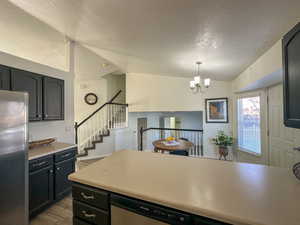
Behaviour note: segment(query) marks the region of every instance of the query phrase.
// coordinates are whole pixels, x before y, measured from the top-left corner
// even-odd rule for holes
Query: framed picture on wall
[[[228,98],[216,98],[212,99],[205,99],[206,118],[206,123],[228,123]]]

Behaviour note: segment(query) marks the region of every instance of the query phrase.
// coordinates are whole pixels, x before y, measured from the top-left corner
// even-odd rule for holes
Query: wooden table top
[[[183,150],[187,150],[194,146],[192,142],[179,139],[175,140],[180,143],[179,144],[174,146],[169,146],[164,144],[163,142],[167,141],[164,139],[159,139],[161,140],[157,140],[152,143],[156,149],[167,151]]]

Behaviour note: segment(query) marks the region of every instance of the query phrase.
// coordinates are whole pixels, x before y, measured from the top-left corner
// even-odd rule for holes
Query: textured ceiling
[[[201,69],[202,73],[209,77],[219,80],[229,80],[234,78],[277,41],[290,28],[300,20],[300,0],[253,0],[249,1],[233,0],[126,0],[49,0],[45,1],[37,0],[9,0],[14,4],[66,35],[92,49],[127,72],[164,74],[162,75],[191,76],[195,70],[194,62],[198,60],[203,62]]]

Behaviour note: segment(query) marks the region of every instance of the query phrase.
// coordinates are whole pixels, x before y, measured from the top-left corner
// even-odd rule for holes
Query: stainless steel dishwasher
[[[132,199],[130,198],[118,195],[112,194],[111,197],[111,225],[171,225],[169,224],[176,225],[183,225],[190,224],[191,216],[174,210],[145,202],[141,200]]]

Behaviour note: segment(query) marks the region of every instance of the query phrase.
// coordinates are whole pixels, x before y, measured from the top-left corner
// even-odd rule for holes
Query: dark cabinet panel
[[[0,90],[10,90],[10,69],[7,67],[0,65]]]
[[[89,187],[76,184],[73,184],[72,192],[72,196],[75,200],[86,203],[94,207],[107,210],[109,209],[109,196],[108,192],[99,190],[94,188]]]
[[[44,120],[63,120],[64,118],[64,81],[62,80],[48,77],[44,77],[43,80],[43,102]]]
[[[53,187],[53,168],[52,166],[30,173],[29,178],[29,208],[30,214],[31,216],[37,213],[44,208],[50,204],[53,200],[54,192]]]
[[[62,198],[68,193],[70,192],[72,188],[72,184],[68,179],[68,175],[69,175],[75,171],[75,159],[73,158],[66,160],[55,164],[55,200],[58,200]]]
[[[289,127],[300,128],[300,107],[299,103],[300,95],[300,38],[300,23],[295,26],[292,30],[285,35],[282,41],[283,51],[283,71],[284,77],[283,75],[284,85],[284,121],[285,125]]]
[[[29,120],[32,121],[37,121],[42,120],[42,76],[29,72],[21,70],[15,69],[11,69],[11,88],[13,91],[17,91],[26,92],[29,94]]]
[[[75,157],[67,158],[68,157],[63,158],[66,160],[55,163],[54,164],[56,156],[63,156],[70,153],[74,156],[77,150],[76,148],[72,148],[67,150],[53,154],[37,158],[29,161],[29,167],[30,171],[29,178],[29,205],[30,217],[33,217],[53,203],[63,198],[63,197],[71,192],[71,183],[68,179],[68,175],[75,171]]]

